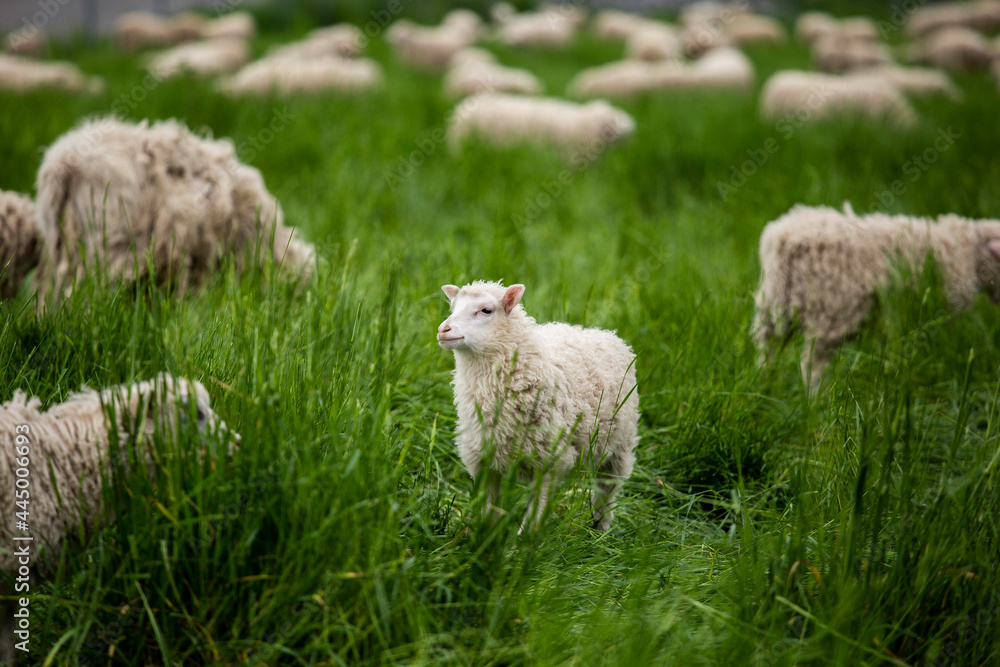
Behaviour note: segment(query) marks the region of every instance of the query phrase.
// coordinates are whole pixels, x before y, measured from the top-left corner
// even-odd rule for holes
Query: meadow
[[[759,117],[758,92],[654,94],[621,104],[638,121],[635,137],[570,166],[552,151],[526,146],[500,151],[476,144],[454,154],[439,138],[452,104],[441,95],[440,77],[405,69],[376,34],[367,51],[386,67],[386,87],[372,94],[230,100],[194,78],[149,83],[137,59],[77,38],[54,49],[109,82],[106,92],[88,98],[48,92],[0,95],[0,189],[31,192],[43,149],[84,117],[115,110],[131,120],[173,118],[236,142],[241,158],[259,168],[293,224],[318,248],[318,274],[301,286],[279,278],[273,265],[239,276],[228,266],[201,291],[178,299],[159,290],[88,282],[56,310],[37,315],[30,288],[0,306],[0,401],[24,387],[48,405],[80,387],[124,383],[166,370],[204,381],[215,408],[243,438],[233,460],[201,461],[158,441],[162,463],[156,476],[120,479],[106,490],[115,521],[62,553],[55,575],[33,587],[30,665],[990,665],[1000,661],[1000,311],[982,295],[967,312],[950,313],[932,271],[913,289],[880,294],[877,316],[837,355],[825,389],[811,396],[798,374],[798,340],[770,367],[760,368],[750,332],[760,230],[797,203],[936,216],[1000,217],[1000,92],[987,74],[957,76],[965,100],[915,99],[921,121],[909,131],[853,120],[775,124]],[[579,472],[561,488],[537,532],[517,536],[528,490],[511,479],[504,482],[504,516],[494,525],[480,517],[485,495],[463,468],[453,445],[452,354],[439,348],[434,335],[448,308],[439,286],[476,279],[525,283],[524,307],[533,317],[615,329],[636,349],[641,415],[637,469],[624,488],[610,533],[590,529],[588,476]],[[556,96],[581,68],[619,58],[621,47],[583,35],[563,52],[532,52],[491,46],[503,63],[534,70]],[[762,81],[778,69],[809,66],[806,47],[791,43],[747,49]],[[265,14],[255,53],[313,27],[303,17]]]

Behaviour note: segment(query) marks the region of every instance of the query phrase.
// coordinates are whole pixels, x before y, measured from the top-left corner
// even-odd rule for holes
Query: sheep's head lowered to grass
[[[155,432],[176,442],[180,434],[195,426],[204,447],[212,446],[219,441],[227,443],[229,456],[239,447],[240,435],[230,430],[223,419],[212,410],[208,392],[202,383],[161,373],[154,379],[107,389],[101,392],[100,404],[106,406],[114,414],[120,435],[124,438],[137,436],[150,440]],[[93,393],[86,391],[73,396],[71,400],[92,400]]]
[[[519,303],[525,289],[524,285],[516,284],[505,288],[497,283],[487,283],[479,281],[461,288],[453,285],[444,285],[442,289],[451,302],[451,314],[438,328],[438,342],[442,348],[468,354],[485,355],[504,349],[504,342],[510,337],[505,333],[516,323],[530,320]]]

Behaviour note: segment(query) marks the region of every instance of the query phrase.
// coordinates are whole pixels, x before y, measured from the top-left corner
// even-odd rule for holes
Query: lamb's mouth
[[[453,338],[438,338],[439,345],[444,345],[458,342],[459,341],[464,340],[464,336]]]

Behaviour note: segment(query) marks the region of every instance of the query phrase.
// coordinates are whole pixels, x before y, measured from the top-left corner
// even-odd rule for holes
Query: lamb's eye
[[[491,314],[492,314],[493,310],[492,309],[487,307],[488,308],[483,308],[481,312],[488,315]]]

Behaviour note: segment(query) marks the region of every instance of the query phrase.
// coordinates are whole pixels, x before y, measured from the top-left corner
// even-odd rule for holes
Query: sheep
[[[544,6],[538,11],[513,14],[503,19],[496,31],[496,35],[501,42],[511,46],[554,48],[562,48],[570,42],[585,19],[585,14],[579,9],[567,6]]]
[[[912,13],[907,22],[905,32],[912,37],[924,37],[945,28],[964,27],[983,33],[991,32],[1000,27],[1000,3],[996,0],[981,0],[977,2],[957,3],[945,3],[922,7]]]
[[[443,79],[444,94],[453,98],[465,97],[487,92],[496,92],[519,93],[529,95],[536,95],[541,93],[543,89],[541,82],[536,76],[527,70],[505,67],[497,63],[491,53],[480,49],[469,48],[459,51],[452,59],[452,65]]]
[[[400,61],[409,66],[436,72],[445,70],[454,54],[475,42],[475,36],[458,27],[442,25],[434,27],[420,26],[406,19],[399,19],[386,32],[386,39],[393,48]]]
[[[208,76],[232,72],[244,66],[250,59],[249,45],[242,39],[223,37],[182,44],[160,53],[151,59],[148,68],[159,79],[174,77],[186,71],[201,76]]]
[[[23,582],[34,573],[50,573],[65,543],[81,532],[96,531],[106,515],[102,479],[112,480],[119,470],[130,476],[130,451],[148,476],[155,473],[152,445],[154,433],[179,444],[184,431],[197,429],[204,444],[228,443],[230,457],[240,439],[211,408],[209,395],[202,383],[160,373],[155,379],[98,391],[86,388],[42,412],[40,399],[17,389],[12,399],[0,406],[0,485],[3,489],[0,508],[8,519],[0,523],[0,571]],[[14,664],[14,602],[1,603],[3,645],[0,656],[8,666]],[[16,541],[13,519],[16,512],[24,512],[24,501],[30,502],[30,541]],[[16,470],[28,469],[31,482],[21,487]],[[0,592],[10,596],[13,590],[0,583]],[[121,462],[121,468],[112,463],[112,455]],[[15,488],[27,493],[17,499]]]
[[[625,40],[635,31],[655,22],[645,17],[625,11],[608,9],[598,12],[594,17],[591,24],[591,30],[596,37],[605,40]]]
[[[11,192],[0,191],[0,298],[6,299],[13,298],[27,273],[34,269],[40,261],[41,250],[36,229],[37,223],[37,212],[34,202],[27,196]]]
[[[937,30],[918,43],[911,45],[907,52],[907,56],[910,61],[932,65],[954,71],[970,71],[988,68],[994,55],[992,46],[989,41],[976,31],[962,27],[951,27]]]
[[[44,30],[33,25],[27,25],[22,28],[9,32],[4,38],[4,51],[17,55],[36,57],[42,56],[48,45],[48,36]]]
[[[822,120],[837,115],[856,115],[860,117],[889,121],[905,128],[915,124],[916,113],[899,89],[887,84],[884,79],[860,74],[841,76],[803,71],[788,70],[775,73],[764,85],[761,94],[761,112],[764,117],[772,119],[793,114],[803,120]]]
[[[700,89],[748,89],[755,82],[755,70],[749,59],[740,51],[729,48],[719,48],[710,52],[690,65],[671,61],[655,63],[645,63],[633,61],[621,61],[584,70],[571,81],[567,89],[570,95],[576,97],[597,97],[602,96],[625,98],[644,93],[671,90]]]
[[[855,70],[854,73],[882,79],[905,93],[919,95],[943,94],[954,100],[959,100],[963,96],[948,74],[938,69],[892,65],[884,65],[874,67]]]
[[[771,17],[754,14],[738,14],[725,26],[725,33],[732,44],[740,46],[749,44],[768,43],[784,43],[787,39],[787,33],[783,25],[777,20]]]
[[[313,58],[331,56],[346,58],[355,58],[363,51],[364,35],[356,26],[349,24],[337,24],[332,26],[314,29],[301,40],[273,48],[268,52],[268,56],[293,56],[303,58]]]
[[[818,69],[824,72],[833,73],[841,73],[859,68],[888,65],[893,62],[891,53],[885,45],[879,42],[848,38],[839,33],[820,37],[812,44],[812,58]]]
[[[380,65],[374,60],[364,58],[348,59],[337,57],[302,58],[294,56],[268,56],[249,64],[231,77],[218,82],[219,89],[230,95],[279,93],[286,95],[300,93],[312,93],[329,90],[356,92],[371,90],[382,85],[384,78]]]
[[[949,304],[956,310],[970,305],[978,291],[986,291],[995,302],[1000,302],[1000,221],[989,220],[971,221],[949,213],[936,220],[875,213],[858,217],[847,205],[843,212],[831,208],[796,205],[782,217],[766,225],[760,238],[761,283],[755,297],[753,332],[764,362],[770,355],[772,340],[787,339],[796,320],[806,339],[801,361],[802,377],[816,387],[826,365],[843,340],[856,332],[871,310],[877,289],[888,285],[896,258],[919,272],[928,252],[932,251],[942,274]]]
[[[248,253],[259,262],[272,255],[275,264],[307,277],[316,263],[311,245],[293,237],[294,229],[285,226],[280,205],[266,187],[259,170],[238,161],[232,140],[199,138],[176,120],[133,124],[109,117],[87,121],[60,137],[45,153],[37,177],[38,230],[44,249],[38,274],[39,306],[70,291],[74,280],[84,278],[85,267],[98,268],[111,278],[129,282],[149,278],[148,264],[153,265],[156,283],[172,285],[180,294],[190,285],[199,285],[226,255],[234,255],[240,269]]]
[[[810,44],[823,36],[837,34],[839,27],[839,21],[831,15],[825,12],[815,11],[811,11],[800,14],[795,22],[794,33],[798,40]]]
[[[683,54],[683,46],[677,30],[673,26],[648,20],[644,25],[637,27],[626,37],[625,52],[626,58],[638,60],[653,61],[679,59]]]
[[[142,11],[125,12],[119,16],[115,23],[114,31],[117,44],[122,51],[133,52],[141,48],[152,46],[157,47],[171,46],[186,41],[192,41],[200,38],[207,22],[202,17],[191,13],[183,13],[168,18]]]
[[[104,91],[104,81],[99,77],[86,75],[73,63],[61,61],[41,61],[21,56],[0,53],[0,90],[26,91],[41,88],[50,88],[72,92],[79,92],[95,94]]]
[[[254,38],[257,32],[257,25],[253,15],[245,11],[236,11],[209,21],[202,28],[200,37],[204,39],[232,38],[248,41]]]
[[[466,99],[456,107],[449,122],[447,132],[449,143],[455,150],[468,135],[475,135],[488,142],[500,146],[531,141],[549,145],[566,152],[573,152],[597,145],[607,145],[624,139],[634,133],[635,123],[630,115],[602,100],[596,100],[583,105],[553,98],[535,98],[504,94],[484,94]]]
[[[475,281],[460,288],[452,284],[441,287],[451,303],[450,316],[438,327],[438,345],[455,353],[454,399],[458,416],[456,445],[462,462],[472,477],[485,473],[490,506],[498,502],[501,479],[512,466],[519,465],[522,482],[536,478],[539,483],[521,528],[534,527],[540,521],[550,490],[579,461],[597,474],[597,489],[592,497],[594,526],[603,533],[610,529],[617,492],[633,470],[638,434],[639,403],[633,350],[613,332],[555,322],[538,325],[519,303],[526,287],[518,283],[505,288],[500,282]]]

